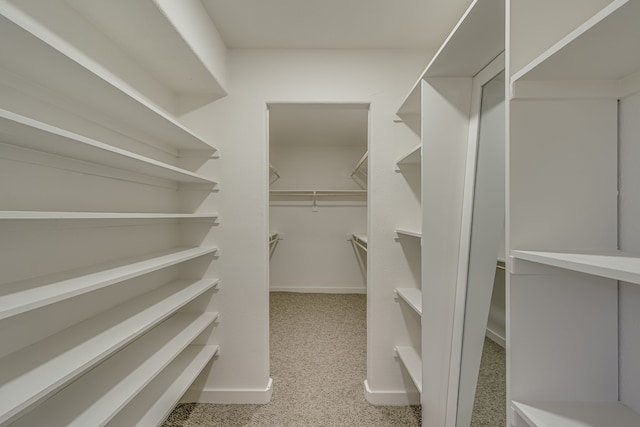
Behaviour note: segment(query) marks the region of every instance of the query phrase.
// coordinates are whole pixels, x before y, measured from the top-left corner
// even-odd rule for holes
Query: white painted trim
[[[497,332],[487,327],[486,332],[486,337],[488,338],[497,344],[504,348],[506,348],[506,338]]]
[[[456,426],[459,412],[461,382],[466,380],[462,376],[463,350],[463,340],[466,317],[468,270],[470,257],[473,213],[474,207],[476,173],[482,101],[482,89],[488,82],[504,70],[505,62],[505,53],[503,52],[494,59],[473,78],[472,97],[469,124],[465,178],[458,259],[458,266],[453,317],[453,324],[451,342],[448,392],[446,407],[446,426]]]
[[[367,294],[367,289],[363,287],[278,287],[272,286],[270,288],[270,292],[282,292],[305,293],[339,294]]]
[[[270,377],[267,384],[264,389],[211,389],[199,390],[189,389],[181,399],[181,403],[190,403],[194,402],[201,403],[226,404],[266,404],[270,402],[273,391],[273,381]]]
[[[375,391],[370,388],[367,379],[364,382],[364,391],[367,402],[376,406],[399,406],[416,405],[420,404],[420,394],[416,392],[408,392],[404,390],[391,391],[387,390],[383,391]]]

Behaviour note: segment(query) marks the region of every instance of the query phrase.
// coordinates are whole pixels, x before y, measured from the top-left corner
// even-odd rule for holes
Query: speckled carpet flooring
[[[303,294],[291,293],[271,293],[270,304],[270,321],[271,375],[274,389],[271,402],[266,405],[239,405],[181,404],[174,410],[165,423],[164,427],[387,427],[417,427],[421,425],[421,407],[383,407],[369,405],[364,398],[363,381],[366,377],[366,295]],[[475,424],[479,427],[505,425],[498,422],[491,424]]]

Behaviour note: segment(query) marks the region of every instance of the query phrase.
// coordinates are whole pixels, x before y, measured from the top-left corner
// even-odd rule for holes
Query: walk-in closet
[[[640,148],[640,0],[405,0],[374,2],[366,0],[0,0],[0,427],[133,426],[197,427],[334,426],[400,427],[640,427],[640,290],[639,174]]]
[[[367,189],[369,106],[365,104],[269,104],[268,109],[270,187],[269,220],[270,235],[274,239],[270,256],[270,291],[318,293],[366,293],[367,241]]]

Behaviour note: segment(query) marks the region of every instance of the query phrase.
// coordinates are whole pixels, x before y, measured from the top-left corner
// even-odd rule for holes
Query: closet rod
[[[342,191],[338,190],[325,190],[327,191],[319,190],[315,191],[311,190],[291,191],[272,190],[269,195],[278,196],[312,196],[316,197],[325,196],[367,196],[367,191],[351,190],[346,190]]]

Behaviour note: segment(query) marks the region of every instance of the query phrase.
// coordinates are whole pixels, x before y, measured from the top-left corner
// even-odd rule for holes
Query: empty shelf
[[[199,213],[193,214],[171,213],[134,213],[112,212],[63,212],[41,211],[0,211],[0,220],[47,220],[68,219],[72,220],[81,219],[214,219],[219,216],[214,213]]]
[[[52,91],[65,103],[70,100],[78,110],[89,110],[94,114],[104,114],[117,120],[123,127],[141,130],[153,140],[162,142],[179,150],[215,150],[211,146],[112,72],[79,50],[10,3],[4,1],[0,10],[0,49],[6,53],[3,57],[4,63],[9,72],[22,76],[29,85],[40,85]],[[17,45],[22,49],[16,50]]]
[[[363,175],[367,175],[367,166],[366,162],[368,158],[368,149],[361,158],[354,169],[350,175],[352,177],[358,173],[362,173]]]
[[[88,269],[76,270],[55,275],[11,283],[3,286],[3,295],[0,295],[0,319],[6,318],[76,296],[174,265],[202,256],[216,252],[218,248],[210,247],[199,247],[187,249],[177,249],[135,258]]]
[[[400,236],[403,235],[418,238],[422,238],[422,233],[421,231],[402,229],[404,228],[396,228],[395,232],[398,234],[398,237],[402,237]]]
[[[568,79],[579,80],[618,80],[638,72],[640,68],[640,57],[634,54],[640,41],[640,27],[637,22],[640,17],[640,4],[636,1],[617,0],[612,2],[553,46],[543,53],[513,76],[511,81]]]
[[[104,313],[66,329],[43,340],[0,359],[0,423],[12,418],[39,401],[58,390],[171,315],[180,308],[217,284],[215,279],[205,279],[194,282],[178,281],[137,297]]]
[[[531,427],[608,427],[612,426],[621,427],[636,427],[640,425],[640,416],[620,402],[517,402],[513,401],[512,406],[516,413]]]
[[[620,251],[576,252],[558,252],[514,250],[510,252],[516,260],[523,260],[579,272],[637,284],[640,284],[640,256],[636,254],[631,254]]]
[[[72,159],[93,163],[128,171],[184,183],[203,183],[216,184],[213,180],[198,174],[143,156],[68,131],[33,119],[0,109],[0,134],[2,142],[30,149],[58,155]]]
[[[168,319],[140,338],[82,376],[12,424],[16,427],[49,426],[83,427],[104,425],[112,418],[174,360],[201,333],[216,319],[216,313],[180,313]]]
[[[397,346],[395,349],[396,353],[405,367],[416,387],[421,394],[422,392],[422,363],[421,358],[418,354],[412,347],[404,346]]]
[[[413,288],[396,288],[396,293],[412,308],[420,315],[422,315],[422,294],[421,290]]]
[[[505,15],[504,3],[500,0],[474,0],[434,56],[403,102],[397,113],[400,116],[419,114],[421,110],[421,83],[423,79],[431,77],[472,77],[486,65],[504,50],[505,42],[504,23]]]
[[[211,359],[218,351],[218,346],[197,346],[191,345],[159,375],[150,383],[119,413],[109,422],[107,426],[118,427],[124,426],[136,427],[159,426],[169,415],[182,396]]]
[[[422,145],[419,145],[408,153],[401,157],[396,163],[398,166],[403,165],[413,165],[420,164],[422,160],[421,157],[422,149]]]
[[[353,244],[360,248],[361,249],[366,252],[368,252],[368,248],[367,235],[359,234],[352,234],[351,240]]]

